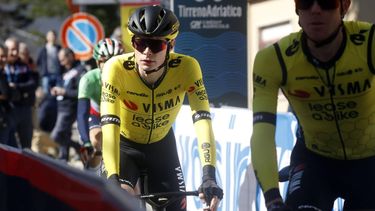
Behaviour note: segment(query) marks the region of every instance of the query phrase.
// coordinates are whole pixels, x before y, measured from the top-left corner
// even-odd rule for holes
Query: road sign
[[[75,13],[67,18],[62,25],[60,29],[61,40],[63,47],[68,47],[72,49],[75,53],[77,59],[83,61],[89,60],[92,56],[92,50],[94,45],[100,40],[104,38],[104,29],[100,21],[94,16],[83,12],[78,12],[80,13]]]

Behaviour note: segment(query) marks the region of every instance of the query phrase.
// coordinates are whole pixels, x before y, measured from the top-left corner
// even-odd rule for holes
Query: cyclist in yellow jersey
[[[375,210],[373,199],[375,195],[375,131],[375,90],[374,86],[375,60],[374,25],[366,22],[342,20],[351,4],[351,0],[295,0],[296,11],[302,30],[284,37],[278,42],[258,52],[254,64],[253,74],[254,94],[253,103],[254,121],[251,143],[252,159],[255,173],[263,191],[268,210],[331,210],[335,199],[339,197],[345,200],[344,209],[364,209]],[[299,122],[299,130],[297,143],[292,152],[289,176],[289,184],[285,205],[279,191],[275,139],[277,97],[279,88],[282,90]]]
[[[198,140],[198,148],[203,169],[202,184],[199,189],[201,199],[207,201],[212,211],[216,210],[223,195],[222,189],[216,184],[215,167],[216,160],[214,135],[212,129],[208,98],[205,89],[199,64],[196,59],[189,56],[171,52],[179,29],[179,22],[176,16],[169,10],[155,5],[138,8],[131,16],[128,23],[128,30],[132,38],[133,52],[113,57],[105,63],[102,76],[102,92],[100,108],[103,138],[103,157],[109,179],[113,180],[121,184],[121,187],[132,193],[141,172],[147,170],[150,192],[185,191],[185,185],[177,153],[175,139],[172,126],[187,94],[192,113],[192,117]],[[168,207],[167,210],[186,210],[185,198]]]

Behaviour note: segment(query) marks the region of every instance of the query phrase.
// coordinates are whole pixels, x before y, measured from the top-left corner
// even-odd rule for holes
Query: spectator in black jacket
[[[27,65],[20,60],[19,55],[19,42],[15,37],[10,37],[5,41],[5,45],[8,49],[8,53],[7,62],[5,66],[5,73],[11,92],[11,101],[14,106],[11,113],[16,133],[19,140],[19,147],[24,148],[31,148],[31,142],[33,133],[32,114],[32,108],[35,102],[35,91],[38,85],[35,79],[34,74]]]
[[[10,90],[4,70],[4,67],[6,63],[7,57],[7,50],[4,46],[0,44],[0,143],[16,147],[16,143],[14,133],[14,128],[13,130],[10,116],[11,106],[9,101],[10,97]]]
[[[80,144],[71,140],[72,132],[72,125],[76,120],[78,97],[78,93],[79,81],[81,77],[86,71],[85,67],[75,60],[75,56],[73,51],[69,48],[63,48],[59,51],[58,56],[60,63],[64,68],[62,86],[56,86],[52,87],[50,92],[52,96],[56,96],[58,108],[58,113],[56,123],[51,133],[51,138],[55,141],[60,145],[59,150],[59,159],[69,161],[69,147],[75,148],[79,153]]]
[[[61,46],[56,43],[56,31],[51,30],[46,33],[46,43],[39,53],[37,60],[37,68],[41,77],[41,84],[45,95],[50,93],[50,88],[56,85],[59,86],[61,81],[61,74],[62,68],[59,62],[58,57],[58,53],[61,48]]]

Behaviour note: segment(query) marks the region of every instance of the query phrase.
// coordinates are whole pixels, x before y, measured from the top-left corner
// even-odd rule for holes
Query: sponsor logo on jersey
[[[204,80],[200,79],[194,82],[195,86],[199,88],[199,87],[204,86],[203,81]]]
[[[147,104],[143,103],[143,108],[145,113],[154,112],[158,112],[166,110],[174,107],[181,103],[180,97],[178,96],[177,95],[175,99],[171,98],[162,102],[157,103],[153,104]]]
[[[173,59],[170,60],[168,64],[169,67],[174,68],[179,66],[180,65],[182,56],[178,56],[177,58]]]
[[[108,93],[104,91],[103,91],[101,95],[101,102],[103,102],[114,103],[116,99],[116,96],[110,93]]]
[[[103,86],[105,89],[106,90],[113,94],[116,94],[114,95],[118,96],[120,95],[118,89],[114,86],[111,84],[107,82],[104,82]]]
[[[179,84],[175,86],[174,89],[175,90],[177,90],[181,88],[181,84]]]
[[[126,93],[130,95],[138,96],[143,97],[147,97],[149,96],[145,93],[138,93],[131,91],[127,91]]]
[[[204,86],[204,84],[202,78],[194,82],[194,85],[192,85],[188,88],[187,92],[189,93],[193,93],[196,89],[196,88],[200,88],[200,87]]]
[[[190,93],[194,92],[195,88],[195,86],[190,86],[188,89],[188,93]]]
[[[193,123],[194,123],[202,119],[207,119],[211,120],[211,113],[207,111],[197,111],[197,112],[193,114],[192,119],[193,119]]]
[[[366,38],[363,34],[367,32],[369,30],[365,29],[367,30],[362,30],[358,33],[360,34],[351,34],[350,37],[351,42],[356,45],[361,45],[365,42]]]
[[[199,99],[200,100],[208,100],[208,95],[207,97],[206,90],[204,89],[199,89],[201,90],[197,90],[195,93]]]
[[[126,70],[133,70],[135,67],[135,62],[129,59],[133,58],[131,57],[128,58],[129,60],[124,61],[123,66]]]
[[[169,119],[170,115],[168,114],[164,114],[160,116],[155,117],[154,119],[150,118],[146,118],[140,115],[134,114],[131,121],[132,121],[131,124],[135,127],[143,128],[148,130],[153,129],[154,129],[166,126],[169,122]]]
[[[136,111],[138,110],[138,108],[137,104],[131,101],[125,100],[123,102],[127,108],[131,110]]]
[[[120,126],[120,118],[118,116],[114,115],[103,115],[101,118],[101,124],[103,125],[110,124],[114,124]]]
[[[347,76],[347,75],[349,76],[355,73],[363,72],[363,68],[359,67],[357,68],[351,69],[338,73],[337,72],[337,76]]]
[[[156,94],[156,97],[160,97],[171,94],[173,90],[171,89],[166,90],[165,92],[159,93]]]
[[[292,56],[298,51],[299,47],[299,41],[296,39],[294,39],[292,45],[291,45],[286,49],[285,54],[288,56]]]
[[[317,76],[298,76],[294,79],[297,80],[318,80],[321,79]]]
[[[268,112],[257,112],[253,114],[253,124],[260,123],[269,123],[275,125],[276,125],[276,114]]]
[[[253,75],[253,80],[255,84],[259,86],[264,87],[266,86],[266,80],[262,77],[258,75],[254,74]]]
[[[292,96],[294,96],[300,98],[309,98],[311,96],[309,92],[302,90],[288,90],[288,94]]]
[[[308,104],[308,108],[312,113],[312,118],[316,120],[323,120],[327,121],[340,120],[353,119],[358,117],[359,115],[358,111],[356,111],[357,105],[358,104],[354,101],[341,101],[333,104],[331,103],[310,103]]]
[[[210,149],[210,143],[203,143],[201,146],[202,149],[205,162],[211,162]]]
[[[339,96],[350,95],[359,94],[371,88],[371,83],[368,78],[367,80],[359,81],[352,81],[345,84],[341,83],[333,85],[331,89],[330,89],[323,85],[319,87],[314,87],[314,89],[319,96],[324,97],[330,94],[330,93],[334,96],[336,96],[341,95]]]

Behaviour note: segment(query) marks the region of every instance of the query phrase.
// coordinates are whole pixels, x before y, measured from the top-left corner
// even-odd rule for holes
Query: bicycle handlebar
[[[176,197],[185,196],[197,196],[199,195],[198,191],[187,191],[185,192],[178,191],[174,192],[166,192],[154,193],[141,195],[137,196],[142,199],[160,198]]]
[[[139,198],[145,202],[149,203],[153,208],[153,210],[165,210],[165,208],[174,202],[186,196],[197,196],[199,195],[198,191],[188,191],[184,192],[178,191],[174,191],[176,192],[164,192],[156,193],[144,194],[138,195]]]

